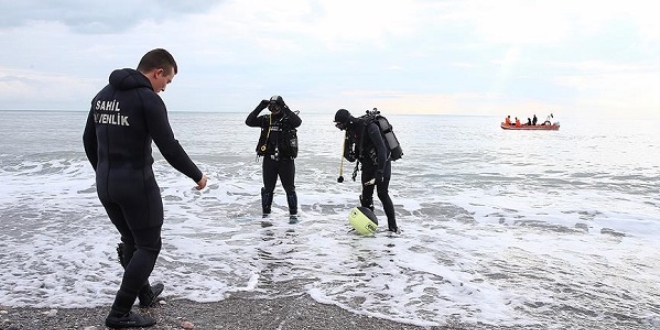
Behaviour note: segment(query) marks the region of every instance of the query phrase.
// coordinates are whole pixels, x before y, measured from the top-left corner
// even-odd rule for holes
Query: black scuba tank
[[[402,149],[396,136],[393,131],[393,127],[385,117],[378,115],[377,122],[382,134],[384,137],[387,145],[390,150],[391,154],[391,160],[395,161],[401,158],[403,154]]]
[[[398,140],[395,134],[394,134],[392,125],[389,122],[386,117],[382,116],[377,108],[372,109],[371,111],[367,110],[365,115],[361,116],[360,119],[363,119],[367,125],[372,122],[376,123],[380,129],[381,134],[384,138],[386,145],[390,151],[390,156],[391,160],[395,161],[403,157],[403,152]]]

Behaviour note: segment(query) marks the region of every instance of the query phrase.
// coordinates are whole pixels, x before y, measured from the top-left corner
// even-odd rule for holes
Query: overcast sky
[[[332,112],[341,107],[360,112],[375,106],[388,113],[422,113],[530,116],[533,112],[544,118],[551,111],[557,116],[624,116],[660,118],[660,0],[595,1],[581,0],[485,0],[481,1],[401,0],[379,1],[364,0],[241,0],[126,0],[104,1],[72,0],[0,0],[0,110],[46,109],[59,110],[87,110],[92,97],[105,85],[112,69],[136,66],[143,53],[158,46],[170,50],[179,64],[179,73],[162,96],[170,111],[251,111],[260,100],[279,93],[293,109],[312,112]]]

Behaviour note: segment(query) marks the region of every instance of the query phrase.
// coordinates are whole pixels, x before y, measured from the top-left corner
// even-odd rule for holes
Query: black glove
[[[258,106],[257,108],[260,110],[266,109],[267,108],[269,104],[269,100],[262,100]]]
[[[126,264],[124,259],[123,250],[123,243],[118,243],[118,245],[116,249],[118,256],[119,261],[122,266],[125,267]]]
[[[378,170],[376,173],[375,178],[375,184],[382,183],[384,180],[383,176],[383,172],[382,170]]]

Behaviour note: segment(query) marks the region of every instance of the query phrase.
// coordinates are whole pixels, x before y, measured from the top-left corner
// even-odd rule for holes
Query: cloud
[[[597,3],[560,0],[441,1],[407,0],[388,2],[365,0],[312,1],[296,0],[277,2],[262,0],[186,1],[124,0],[107,4],[90,1],[0,1],[0,47],[5,51],[0,59],[1,109],[35,108],[37,97],[48,96],[58,108],[78,109],[107,82],[107,75],[117,67],[135,67],[140,57],[149,49],[162,47],[172,51],[181,69],[173,84],[163,96],[171,110],[242,111],[253,108],[259,99],[281,93],[294,107],[307,111],[333,111],[341,107],[361,109],[376,107],[405,112],[492,114],[550,108],[584,112],[602,108],[627,110],[632,106],[652,110],[659,104],[651,92],[660,78],[660,22],[657,18],[659,0]]]
[[[0,99],[4,102],[14,102],[24,100],[30,100],[30,106],[14,110],[31,109],[50,109],[69,110],[71,103],[79,103],[82,109],[86,108],[92,97],[96,92],[91,86],[94,83],[98,84],[98,81],[91,81],[76,79],[67,76],[55,75],[46,75],[35,71],[27,70],[9,70],[0,68],[0,88],[3,92],[3,97]],[[54,86],[66,86],[66,88],[57,88]],[[80,98],[81,92],[87,98]]]
[[[488,43],[501,44],[531,44],[544,45],[561,43],[570,39],[597,34],[607,27],[613,21],[624,19],[632,21],[646,39],[658,41],[660,37],[660,21],[657,16],[660,11],[660,2],[653,0],[632,0],[623,2],[617,1],[600,2],[559,0],[555,1],[525,0],[502,0],[498,1],[480,0],[464,1],[453,7],[451,13],[445,17],[453,22],[462,22],[473,27],[478,36]]]
[[[241,40],[270,53],[288,52],[288,53],[321,51],[340,52],[354,51],[368,45],[386,45],[392,37],[410,36],[423,27],[416,16],[423,7],[418,6],[416,1],[408,0],[387,3],[371,0],[352,1],[346,0],[320,1],[291,0],[286,2],[260,1],[229,1],[213,8],[204,15],[198,15],[192,23],[201,38]]]
[[[154,21],[158,22],[194,13],[203,13],[221,1],[205,0],[188,0],[184,1],[168,0],[116,0],[111,2],[99,3],[94,1],[80,0],[63,0],[55,1],[23,0],[19,1],[7,0],[0,0],[0,28],[8,28],[28,25],[37,22],[58,22],[70,28],[77,33],[116,33],[126,31],[144,21]]]
[[[558,85],[574,88],[580,92],[580,98],[575,101],[574,110],[585,112],[601,116],[632,116],[640,118],[660,118],[660,77],[657,73],[636,71],[628,72],[599,72],[589,74],[561,76],[556,79]]]

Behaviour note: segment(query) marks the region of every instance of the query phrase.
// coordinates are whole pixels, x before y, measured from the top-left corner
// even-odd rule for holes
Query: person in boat
[[[516,127],[520,127],[521,125],[520,119],[517,117],[515,117],[515,125]]]
[[[535,127],[536,123],[537,125],[538,119],[536,115],[535,113],[533,116],[532,122],[532,126],[533,124]]]
[[[547,117],[544,123],[542,124],[545,125],[552,125],[552,122],[553,118],[554,118],[552,113],[550,113]]]
[[[512,124],[511,121],[510,115],[508,115],[505,119],[505,123],[506,125],[510,125]]]
[[[532,124],[531,120],[528,116],[528,119],[526,125],[527,125],[531,126]]]

